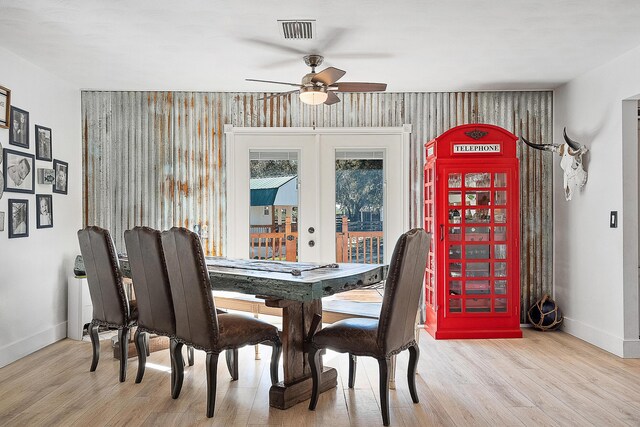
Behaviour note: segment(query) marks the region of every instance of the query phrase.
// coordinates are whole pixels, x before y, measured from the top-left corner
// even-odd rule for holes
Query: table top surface
[[[387,274],[387,266],[382,264],[328,263],[330,264],[234,259],[218,257],[206,257],[206,262],[211,282],[212,289],[239,292],[271,298],[306,302],[341,292],[373,285],[385,279]],[[131,277],[130,266],[126,255],[119,255],[121,271],[125,277]],[[76,261],[75,271],[77,276],[85,270],[81,255]]]

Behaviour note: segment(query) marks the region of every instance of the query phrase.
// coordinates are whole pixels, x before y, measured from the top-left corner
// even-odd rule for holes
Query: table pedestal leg
[[[281,338],[283,345],[283,352],[284,380],[271,387],[269,395],[270,406],[282,409],[286,409],[310,398],[312,387],[311,371],[308,362],[307,355],[304,351],[304,343],[309,331],[314,314],[322,314],[322,307],[321,300],[317,300],[306,303],[284,300],[267,300],[265,305],[273,307],[281,307],[283,311],[283,330],[281,334]],[[337,386],[337,371],[333,368],[323,367],[321,376],[320,393]]]

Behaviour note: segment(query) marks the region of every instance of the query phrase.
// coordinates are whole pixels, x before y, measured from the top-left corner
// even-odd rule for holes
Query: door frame
[[[301,157],[300,168],[305,167],[315,168],[320,174],[320,140],[323,135],[344,135],[346,139],[351,136],[383,135],[398,136],[400,141],[399,151],[402,164],[401,173],[401,187],[402,201],[401,206],[393,206],[393,209],[401,209],[402,230],[407,231],[409,224],[409,160],[411,125],[406,124],[401,127],[362,127],[340,128],[280,127],[236,127],[225,123],[226,174],[227,256],[233,258],[247,258],[248,240],[242,237],[248,233],[248,193],[244,196],[239,194],[236,187],[238,169],[235,162],[247,159],[248,153],[239,153],[235,136],[281,136],[286,139],[299,136],[308,141],[310,137],[314,140],[317,160],[305,166]],[[318,233],[313,237],[304,225],[304,217],[300,214],[299,235],[300,246],[311,239],[317,239],[322,231],[320,213],[318,212],[318,217],[312,220]],[[303,197],[315,197],[319,207],[322,187],[311,191],[302,184],[305,193],[300,194],[300,207],[305,202]],[[327,257],[328,249],[320,238],[320,244],[316,246],[311,256],[317,260]],[[385,249],[385,262],[389,262],[393,246],[398,236],[387,236],[385,231],[385,242],[394,242]],[[348,144],[343,144],[340,148],[350,148]],[[245,209],[247,215],[240,215]],[[242,147],[250,150],[254,147]],[[386,181],[388,170],[385,174]],[[335,239],[331,246],[335,245]],[[304,259],[300,253],[300,259]]]

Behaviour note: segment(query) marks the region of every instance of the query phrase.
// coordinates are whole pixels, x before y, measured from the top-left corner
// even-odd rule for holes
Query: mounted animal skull
[[[567,201],[571,200],[573,193],[575,189],[583,187],[587,180],[587,172],[583,169],[582,160],[582,155],[588,151],[587,147],[576,142],[570,139],[567,135],[565,126],[563,133],[566,142],[562,144],[539,144],[531,143],[523,137],[520,138],[529,146],[536,149],[554,152],[558,153],[561,157],[560,165],[564,173],[564,183],[565,197]]]

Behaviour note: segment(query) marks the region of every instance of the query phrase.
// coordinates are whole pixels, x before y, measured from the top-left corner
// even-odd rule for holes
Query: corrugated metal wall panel
[[[494,124],[541,143],[552,143],[552,92],[374,93],[341,93],[342,102],[333,106],[310,107],[299,102],[298,97],[290,95],[262,101],[260,93],[144,92],[110,92],[84,91],[82,97],[84,152],[84,224],[96,224],[110,229],[119,250],[124,251],[123,231],[136,225],[146,225],[161,229],[177,225],[193,228],[197,223],[203,230],[206,254],[219,255],[226,253],[226,181],[223,125],[228,123],[238,127],[355,127],[412,125],[410,160],[411,224],[420,225],[422,221],[422,188],[423,144],[454,126],[473,122]],[[522,307],[526,309],[545,292],[551,293],[552,273],[552,156],[519,144],[518,151],[521,162]]]

